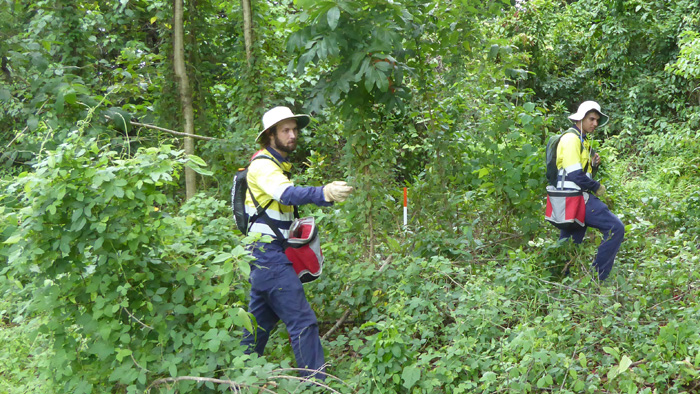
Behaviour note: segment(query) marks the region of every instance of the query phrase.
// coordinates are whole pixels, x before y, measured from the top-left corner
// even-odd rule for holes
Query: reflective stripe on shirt
[[[253,194],[260,206],[265,207],[272,199],[272,202],[266,210],[266,213],[279,228],[283,236],[288,238],[288,230],[294,218],[294,207],[280,204],[281,195],[288,187],[293,186],[293,182],[284,173],[291,171],[291,163],[282,158],[278,153],[264,148],[253,156],[264,155],[272,157],[276,160],[260,159],[252,161],[248,170],[248,181],[249,193]],[[265,222],[263,218],[259,218],[251,225],[250,232],[259,233],[276,237],[275,233]],[[256,213],[256,207],[248,194],[246,200],[246,214],[250,217]]]

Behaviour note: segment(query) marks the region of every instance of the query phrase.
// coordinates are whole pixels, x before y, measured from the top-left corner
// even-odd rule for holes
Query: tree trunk
[[[252,17],[252,9],[250,0],[241,0],[242,9],[243,13],[244,25],[244,36],[246,55],[247,60],[249,68],[251,66],[252,48],[253,40]]]
[[[194,115],[192,103],[192,95],[186,70],[184,56],[183,0],[174,0],[173,42],[174,55],[173,59],[175,76],[178,82],[180,99],[185,122],[184,127],[184,132],[188,134],[195,134],[194,129]],[[186,195],[186,199],[192,198],[196,193],[196,173],[188,167],[185,167]],[[184,142],[185,153],[188,155],[194,154],[194,140],[190,137],[185,137]]]

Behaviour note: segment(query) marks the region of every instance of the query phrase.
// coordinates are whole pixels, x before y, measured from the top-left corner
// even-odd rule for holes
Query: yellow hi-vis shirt
[[[247,178],[249,192],[246,196],[246,214],[250,217],[256,214],[256,208],[250,196],[251,192],[260,206],[264,207],[272,200],[270,206],[266,209],[266,213],[277,226],[284,237],[288,238],[289,229],[294,218],[294,207],[286,205],[280,203],[281,196],[288,187],[293,186],[293,182],[283,173],[291,171],[292,165],[288,160],[280,162],[267,149],[263,149],[253,156],[263,155],[271,157],[274,161],[266,159],[253,160],[249,166]],[[275,233],[262,218],[258,218],[250,227],[250,232],[260,233],[275,238]]]
[[[581,133],[575,129],[571,129],[575,132],[570,132],[563,135],[560,139],[557,149],[557,167],[559,170],[559,175],[557,187],[561,187],[569,189],[579,189],[582,187],[571,181],[567,180],[561,185],[562,175],[571,174],[573,171],[586,169],[591,172],[592,168],[588,163],[590,162],[590,143],[587,139],[583,138],[583,151],[581,148]],[[585,175],[592,179],[592,173],[588,171]]]

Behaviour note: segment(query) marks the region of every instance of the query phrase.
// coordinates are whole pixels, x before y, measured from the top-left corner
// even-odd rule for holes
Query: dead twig
[[[564,285],[560,283],[552,282],[544,280],[545,279],[535,278],[539,281],[548,284],[553,285],[567,289],[578,293],[582,295],[589,296],[605,297],[602,295],[590,293],[587,293],[569,286]]]
[[[351,308],[348,308],[341,317],[335,324],[332,328],[323,335],[322,340],[326,340],[329,336],[341,326],[349,316],[351,312]]]
[[[323,388],[333,393],[342,394],[338,391],[333,389],[329,386],[319,381],[314,381],[307,378],[288,375],[275,375],[277,376],[272,376],[268,379],[285,379],[302,381],[303,382],[307,382],[312,384]]]
[[[151,330],[154,328],[144,323],[129,312],[127,308],[123,307],[121,308],[134,320],[139,323],[142,327],[147,328]]]

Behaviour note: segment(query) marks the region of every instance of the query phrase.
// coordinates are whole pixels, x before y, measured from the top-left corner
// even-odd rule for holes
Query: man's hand
[[[335,181],[328,184],[323,187],[324,199],[328,202],[341,202],[345,201],[349,194],[354,190],[352,186],[347,185],[347,183],[343,181]]]
[[[603,196],[606,192],[606,189],[604,185],[602,184],[601,183],[598,189],[595,193],[595,195],[599,197]]]
[[[601,159],[598,153],[596,152],[591,159],[591,164],[593,167],[597,167],[600,165],[601,161]]]

